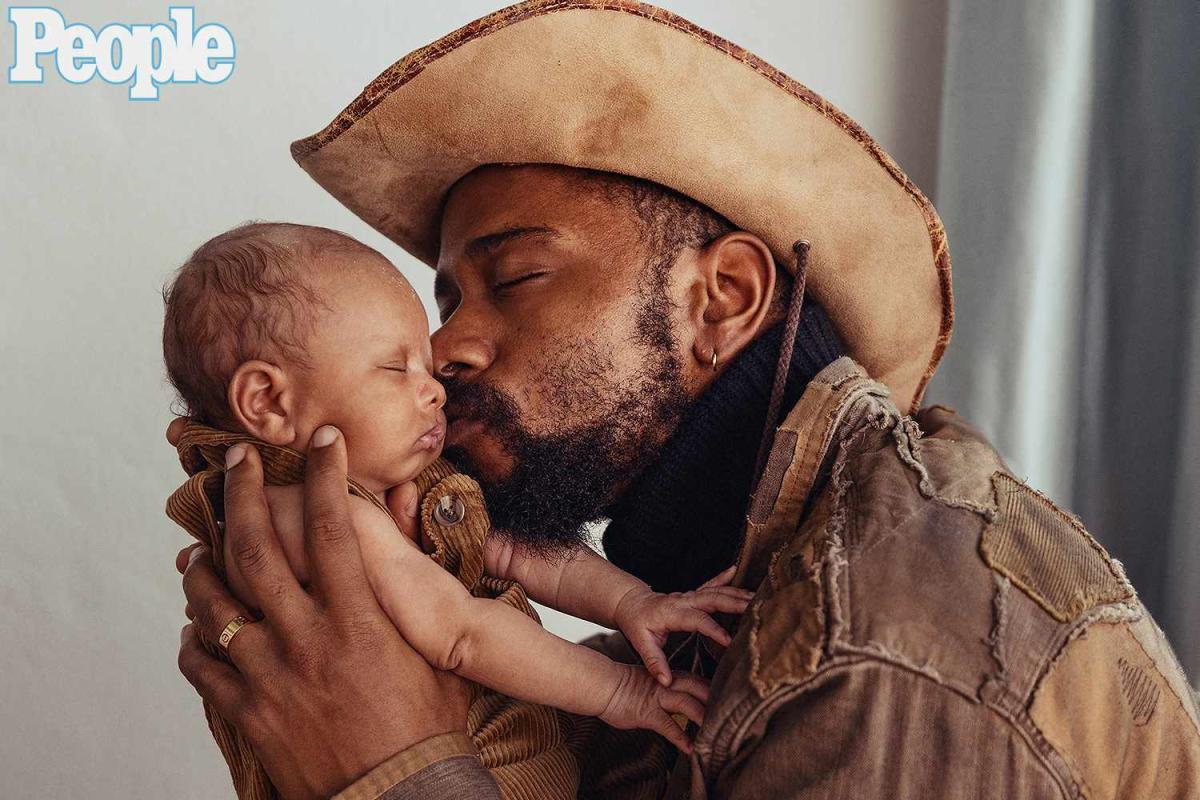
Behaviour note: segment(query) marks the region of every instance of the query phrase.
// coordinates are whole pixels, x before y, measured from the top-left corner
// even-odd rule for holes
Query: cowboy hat
[[[891,389],[899,406],[915,409],[949,339],[952,323],[950,261],[944,229],[932,204],[862,127],[815,93],[747,51],[661,8],[629,0],[529,0],[487,15],[400,59],[372,82],[324,130],[292,144],[292,156],[309,175],[357,215],[427,265],[437,264],[441,205],[453,183],[478,166],[491,163],[550,163],[619,173],[653,181],[684,193],[763,239],[779,264],[796,269],[795,241],[810,241],[806,288],[827,311],[852,357]]]

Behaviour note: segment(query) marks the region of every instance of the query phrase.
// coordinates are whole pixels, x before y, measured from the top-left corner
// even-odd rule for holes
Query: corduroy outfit
[[[408,762],[420,761],[423,754],[460,752],[487,766],[508,799],[575,798],[578,779],[577,762],[567,745],[562,715],[554,709],[506,697],[473,683],[467,735],[449,734],[415,748],[407,757]],[[421,497],[419,519],[424,535],[436,546],[430,557],[461,581],[475,596],[493,598],[538,619],[521,585],[484,574],[483,546],[490,526],[480,487],[473,479],[456,471],[450,463],[439,458],[415,479]],[[167,514],[200,542],[210,546],[219,572],[223,574],[222,529],[217,523],[221,516],[225,451],[236,443],[252,443],[260,453],[267,485],[284,485],[304,482],[304,456],[289,448],[267,444],[247,435],[226,432],[189,422],[177,446],[181,464],[191,477],[167,501]],[[265,800],[279,796],[256,757],[235,728],[204,703],[210,729],[230,769],[237,795],[242,800]],[[447,497],[461,501],[466,512],[456,522],[434,512],[441,500]],[[374,494],[351,479],[350,492],[388,511]],[[214,644],[207,643],[211,653],[224,655]]]

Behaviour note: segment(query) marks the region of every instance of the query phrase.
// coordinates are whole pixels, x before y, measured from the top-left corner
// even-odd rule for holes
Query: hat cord
[[[797,263],[775,375],[754,473],[756,478],[760,478],[773,442],[779,419],[780,409],[790,368],[801,316],[801,310],[805,293],[808,259],[811,246],[807,240],[800,239],[792,245],[797,257]]]

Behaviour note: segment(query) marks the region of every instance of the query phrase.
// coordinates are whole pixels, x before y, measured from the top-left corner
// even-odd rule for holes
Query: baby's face
[[[303,450],[316,428],[330,423],[343,431],[348,449],[349,475],[377,493],[411,479],[440,455],[445,434],[444,389],[432,375],[432,358],[426,313],[414,290],[391,264],[369,256],[336,256],[340,263],[319,270],[313,285],[328,309],[321,309],[306,343],[307,369],[293,369],[297,387],[297,439],[293,446]]]

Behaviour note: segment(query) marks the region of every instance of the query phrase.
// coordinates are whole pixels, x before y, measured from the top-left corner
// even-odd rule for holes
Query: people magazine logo
[[[232,33],[223,25],[213,22],[197,26],[194,7],[169,7],[166,22],[140,24],[110,23],[96,30],[84,23],[67,21],[57,9],[49,7],[16,6],[8,8],[8,20],[15,29],[13,62],[8,71],[8,82],[18,84],[42,84],[48,71],[56,71],[63,81],[73,84],[85,84],[98,78],[109,84],[128,84],[128,100],[159,100],[160,87],[170,84],[218,84],[228,80],[235,69],[236,47]]]

